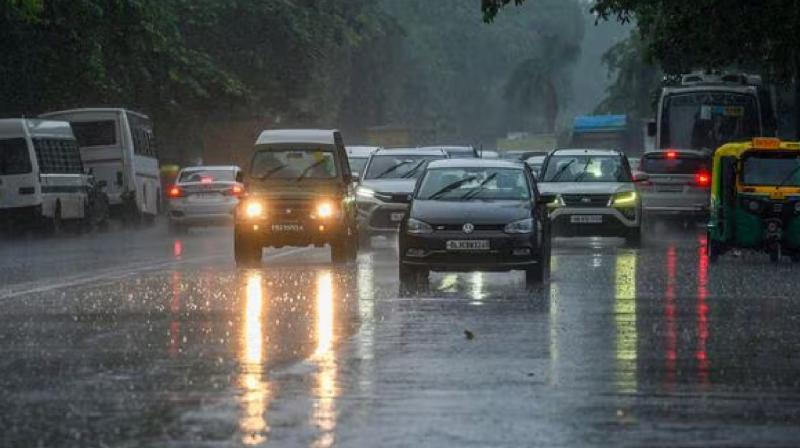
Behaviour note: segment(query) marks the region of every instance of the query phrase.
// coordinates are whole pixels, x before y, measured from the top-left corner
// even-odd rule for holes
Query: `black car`
[[[524,163],[500,160],[462,159],[450,159],[431,162],[417,184],[408,214],[401,224],[400,235],[400,261],[399,274],[402,288],[408,292],[426,286],[430,271],[453,272],[524,270],[526,274],[526,283],[530,286],[543,282],[549,274],[551,245],[550,228],[545,205],[548,200],[539,194],[531,171]]]
[[[306,246],[330,245],[332,262],[353,262],[357,256],[358,238],[352,176],[341,136],[338,131],[318,130],[270,130],[262,132],[257,142],[245,184],[247,195],[238,205],[235,212],[234,249],[237,264],[246,266],[261,262],[263,247]]]

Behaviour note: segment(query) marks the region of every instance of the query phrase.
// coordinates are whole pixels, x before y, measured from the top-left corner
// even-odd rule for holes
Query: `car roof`
[[[613,149],[581,149],[565,148],[563,149],[557,149],[553,151],[550,155],[568,156],[580,156],[584,155],[597,156],[622,156],[624,155],[621,151]]]
[[[412,156],[416,155],[437,156],[447,156],[447,153],[441,149],[423,148],[381,148],[374,152],[373,155],[389,155]]]
[[[24,137],[26,128],[29,134],[34,137],[49,137],[56,138],[75,139],[70,124],[66,121],[15,118],[13,119],[0,119],[0,136],[7,137]]]
[[[256,145],[293,143],[305,143],[331,145],[335,145],[334,134],[339,131],[331,129],[329,130],[315,129],[280,129],[276,130],[266,130],[262,131],[257,140]]]
[[[440,149],[446,151],[453,151],[474,152],[475,148],[471,146],[463,145],[433,145],[429,146],[420,147],[419,149]]]
[[[525,165],[520,161],[516,161],[500,159],[492,159],[488,160],[474,158],[476,159],[449,159],[433,161],[427,164],[427,169],[448,168],[506,168],[523,169]]]
[[[82,108],[48,112],[40,115],[40,117],[46,118],[54,116],[69,115],[91,114],[96,113],[117,113],[124,112],[139,116],[145,119],[150,119],[146,114],[123,108],[113,108],[109,107],[105,108],[99,107],[101,108]]]
[[[181,169],[181,171],[191,171],[212,170],[237,170],[241,169],[237,166],[231,165],[201,165],[197,166],[188,166]]]

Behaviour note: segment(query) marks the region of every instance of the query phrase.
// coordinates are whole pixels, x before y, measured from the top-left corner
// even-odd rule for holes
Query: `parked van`
[[[18,119],[0,119],[0,226],[6,228],[12,225],[43,225],[54,231],[59,231],[63,220],[84,220],[89,206],[88,195],[90,178],[84,172],[77,141],[74,136],[69,123],[61,121]]]
[[[97,180],[105,182],[110,205],[113,211],[127,220],[135,221],[143,217],[145,221],[151,221],[160,212],[162,198],[159,174],[159,162],[150,119],[145,115],[125,109],[104,108],[79,109],[46,113],[42,117],[69,121],[80,146],[81,156],[84,166],[89,169]]]

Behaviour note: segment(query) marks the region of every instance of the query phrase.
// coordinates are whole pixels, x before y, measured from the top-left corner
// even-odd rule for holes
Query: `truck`
[[[728,142],[749,140],[757,136],[777,136],[777,121],[774,95],[764,84],[759,75],[705,71],[699,71],[675,77],[675,82],[662,88],[654,122],[648,123],[648,135],[655,138],[655,150],[685,149],[707,151],[712,151]]]

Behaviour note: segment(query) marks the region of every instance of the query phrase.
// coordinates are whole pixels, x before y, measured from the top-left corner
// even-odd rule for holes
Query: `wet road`
[[[640,251],[623,248],[613,240],[559,240],[554,250],[552,282],[538,291],[525,292],[522,274],[433,275],[430,293],[415,298],[398,298],[396,252],[388,245],[360,255],[356,266],[331,268],[326,249],[285,249],[267,252],[262,269],[238,270],[233,265],[230,229],[204,229],[176,239],[157,228],[68,238],[0,241],[0,446],[238,447],[243,446],[567,446],[797,446],[800,435],[800,268],[787,263],[776,267],[760,256],[727,257],[711,268],[700,232],[660,228]]]

